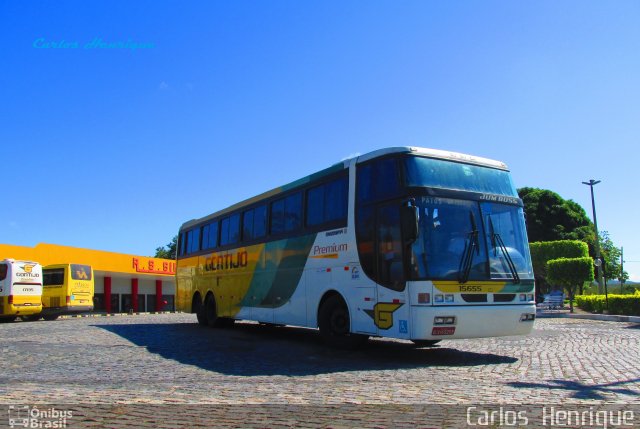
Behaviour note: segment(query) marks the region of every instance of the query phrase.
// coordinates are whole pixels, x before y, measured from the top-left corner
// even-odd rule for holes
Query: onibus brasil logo
[[[40,409],[36,406],[17,406],[11,405],[8,410],[9,427],[14,428],[32,428],[36,429],[53,428],[51,429],[67,428],[69,421],[73,416],[73,412],[60,410],[54,408]]]

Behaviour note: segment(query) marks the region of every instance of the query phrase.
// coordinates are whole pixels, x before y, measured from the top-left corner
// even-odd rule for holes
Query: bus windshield
[[[421,197],[415,200],[419,215],[419,232],[417,240],[412,244],[409,263],[411,276],[414,280],[433,279],[456,280],[462,282],[473,280],[506,279],[517,283],[522,278],[529,279],[533,278],[531,263],[527,247],[527,239],[522,220],[522,211],[520,207],[503,204],[443,198]]]
[[[433,187],[437,188],[461,190],[498,195],[519,196],[508,171],[462,163],[415,156],[405,158],[405,182],[408,187]]]

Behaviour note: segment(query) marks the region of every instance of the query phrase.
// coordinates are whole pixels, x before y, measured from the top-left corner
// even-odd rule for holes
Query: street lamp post
[[[594,227],[595,227],[595,261],[602,262],[600,250],[599,236],[596,213],[594,194],[593,187],[602,181],[596,180],[591,179],[589,182],[581,182],[584,184],[590,186],[592,206]],[[603,285],[603,269],[600,265],[596,264],[597,271],[598,289],[598,293],[602,295]]]

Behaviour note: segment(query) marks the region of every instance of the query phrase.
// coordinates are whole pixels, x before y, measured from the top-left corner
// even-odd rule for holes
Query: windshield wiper
[[[474,213],[470,210],[470,222],[473,229],[468,233],[458,271],[459,273],[458,279],[459,283],[467,283],[473,263],[474,252],[479,255],[478,233]]]
[[[499,248],[504,256],[508,267],[511,272],[513,279],[514,284],[520,284],[520,279],[518,274],[517,269],[509,253],[507,248],[499,234],[495,232],[491,216],[488,216],[489,224],[491,244],[494,250],[494,256],[497,256],[497,249]]]

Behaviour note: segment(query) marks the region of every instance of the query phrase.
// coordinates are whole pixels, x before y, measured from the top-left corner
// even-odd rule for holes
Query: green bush
[[[608,295],[609,311],[607,311],[611,314],[636,316],[640,316],[640,292],[633,295],[622,295],[614,294]],[[577,306],[588,312],[597,313],[603,313],[607,308],[605,295],[577,295],[575,299]]]
[[[530,243],[530,249],[533,267],[537,283],[542,291],[546,291],[553,282],[548,279],[547,263],[551,260],[562,258],[581,258],[589,256],[587,243],[577,240],[558,240],[560,241],[540,242],[536,242]]]

